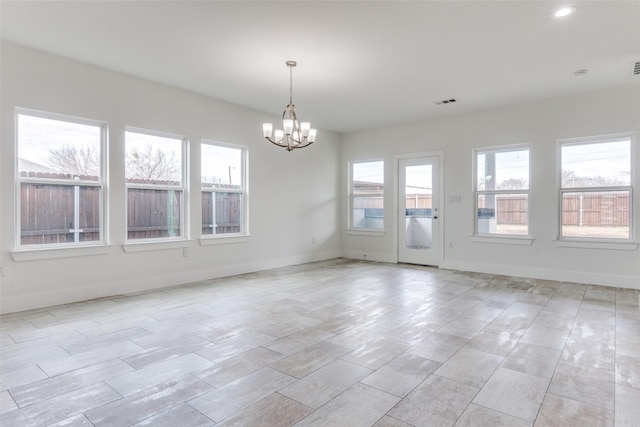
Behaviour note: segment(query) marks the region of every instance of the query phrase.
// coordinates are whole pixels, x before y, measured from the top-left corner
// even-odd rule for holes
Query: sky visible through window
[[[507,151],[495,151],[495,171],[496,175],[495,180],[496,187],[499,188],[503,185],[505,181],[516,181],[521,183],[521,186],[515,186],[519,189],[524,189],[528,188],[529,182],[529,149],[515,149]],[[477,152],[477,181],[478,189],[483,189],[485,180],[489,178],[488,171],[485,170],[486,156],[487,152]]]
[[[241,185],[242,163],[242,149],[221,146],[205,143],[201,145],[201,182],[211,184],[224,184]]]
[[[100,152],[100,127],[27,115],[18,114],[18,130],[19,140],[18,157],[43,166],[49,166],[50,151],[70,145],[77,146],[93,146],[96,152]],[[562,145],[562,169],[577,176],[590,177],[598,176],[616,181],[623,185],[630,184],[630,137],[616,140],[592,143],[568,144]],[[202,164],[203,183],[218,176],[222,183],[227,183],[230,169],[232,182],[239,182],[241,172],[238,163],[238,153],[234,150],[221,147],[213,151],[203,145]],[[527,170],[526,178],[528,179],[528,150],[499,152],[498,170],[501,174],[496,182],[523,177],[523,170]],[[383,161],[354,163],[354,179],[375,183],[384,183]],[[177,159],[181,157],[180,149],[176,147],[174,139],[127,132],[127,140],[134,145],[146,144],[146,138],[153,139],[153,143],[163,151],[173,153]],[[478,163],[480,167],[484,162],[483,153],[479,153]],[[485,173],[478,166],[478,180]]]
[[[567,144],[563,145],[561,152],[563,173],[570,173],[577,177],[595,178],[599,177],[603,178],[612,184],[621,185],[630,185],[631,155],[630,147],[631,143],[630,137],[618,140],[602,141],[593,143]]]
[[[100,153],[100,134],[101,130],[99,126],[82,124],[20,114],[18,114],[18,136],[19,140],[18,153],[19,158],[47,167],[51,166],[50,159],[52,150],[61,149],[66,146],[83,147],[91,147],[95,153]]]
[[[151,180],[156,179],[181,181],[182,175],[182,139],[173,137],[169,137],[126,131],[125,136],[126,165],[125,169],[126,177],[130,179],[135,178]]]
[[[384,161],[376,161],[374,162],[359,162],[353,164],[353,181],[359,181],[373,183],[384,184]]]

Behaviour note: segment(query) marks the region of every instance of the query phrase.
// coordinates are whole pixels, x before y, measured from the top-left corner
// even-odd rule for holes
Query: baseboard
[[[640,290],[640,282],[637,277],[620,275],[595,273],[591,272],[562,270],[543,268],[519,266],[499,264],[477,263],[451,260],[446,260],[440,267],[446,269],[511,276],[537,279],[561,281],[595,285],[633,289]]]
[[[269,259],[246,263],[240,263],[231,265],[203,268],[195,270],[179,271],[170,274],[154,275],[148,275],[114,282],[100,283],[88,286],[14,296],[4,296],[0,302],[0,313],[4,314],[71,303],[99,298],[154,290],[206,280],[301,264],[339,258],[342,253],[338,250]]]
[[[342,251],[342,257],[352,259],[374,261],[378,262],[393,263],[397,263],[397,256],[391,254],[381,253],[377,253],[365,251]]]
[[[342,257],[346,258],[391,263],[397,263],[397,257],[389,254],[354,251],[342,251],[337,250],[264,260],[245,263],[183,271],[157,276],[149,276],[82,287],[3,297],[0,302],[0,313],[4,314],[53,306],[104,297],[148,291],[206,280],[290,266]],[[499,264],[478,263],[450,260],[445,260],[440,267],[446,269],[540,279],[572,282],[640,290],[640,284],[637,277],[577,271],[570,271]]]

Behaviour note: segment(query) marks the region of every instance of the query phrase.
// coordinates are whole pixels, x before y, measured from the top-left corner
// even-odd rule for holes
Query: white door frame
[[[395,246],[395,262],[399,263],[399,241],[400,241],[398,221],[399,221],[399,163],[401,159],[408,159],[424,157],[437,157],[438,171],[438,220],[434,222],[438,229],[438,233],[439,237],[437,245],[437,266],[442,266],[444,259],[444,222],[445,216],[444,193],[444,150],[436,150],[432,151],[397,154],[393,155],[393,167],[396,169],[393,175],[394,211],[394,225],[393,229]]]

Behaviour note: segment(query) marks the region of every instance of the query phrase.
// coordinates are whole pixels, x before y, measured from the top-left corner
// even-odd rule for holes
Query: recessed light
[[[576,7],[572,6],[568,6],[570,7],[564,7],[554,12],[553,16],[556,18],[560,18],[568,16],[576,12]]]

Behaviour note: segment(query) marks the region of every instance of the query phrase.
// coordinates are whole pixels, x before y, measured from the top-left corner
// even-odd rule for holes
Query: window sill
[[[112,246],[106,245],[94,245],[92,246],[64,247],[53,248],[49,247],[44,248],[22,249],[16,250],[11,252],[12,258],[17,262],[22,261],[43,260],[61,258],[68,258],[86,256],[103,255],[107,254]]]
[[[484,243],[499,244],[510,245],[531,246],[534,240],[531,236],[502,236],[504,235],[489,236],[471,235],[470,238],[472,242],[479,243]]]
[[[173,240],[171,241],[156,241],[134,242],[130,242],[122,245],[124,252],[129,253],[150,251],[176,249],[177,248],[185,248],[190,246],[190,240],[181,240],[177,241]]]
[[[553,241],[556,247],[567,248],[594,249],[617,250],[633,251],[638,249],[640,243],[631,241],[620,242],[608,241],[580,240],[557,239]]]
[[[239,235],[237,236],[221,236],[203,237],[199,239],[200,245],[203,246],[219,245],[226,244],[247,243],[250,239],[250,235]]]
[[[385,235],[385,230],[362,229],[361,229],[348,229],[347,232],[348,235],[370,236],[376,237],[380,237]]]

